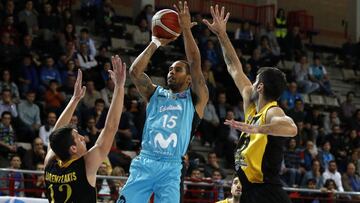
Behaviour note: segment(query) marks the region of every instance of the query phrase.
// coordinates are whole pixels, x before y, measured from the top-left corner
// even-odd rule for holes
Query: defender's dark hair
[[[60,159],[60,160],[65,161],[69,160],[71,157],[69,150],[70,146],[75,145],[74,139],[72,135],[73,128],[69,125],[62,127],[53,131],[50,135],[49,138],[50,146],[51,148]]]
[[[281,95],[285,89],[287,84],[286,79],[286,77],[284,73],[278,69],[273,67],[264,67],[260,69],[259,69],[258,73],[259,81],[257,82],[265,84],[264,85],[264,96],[266,100],[278,100]]]

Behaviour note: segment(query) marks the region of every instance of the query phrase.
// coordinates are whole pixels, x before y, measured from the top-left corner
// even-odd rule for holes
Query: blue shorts
[[[126,183],[120,192],[119,197],[117,203],[148,203],[151,195],[153,192],[155,195],[155,202],[168,203],[178,203],[180,200],[180,180],[182,165],[181,160],[157,160],[150,157],[140,155],[133,159],[130,168],[130,175]]]

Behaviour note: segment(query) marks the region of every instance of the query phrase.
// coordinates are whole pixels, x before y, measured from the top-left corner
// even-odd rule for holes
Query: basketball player
[[[220,12],[217,4],[214,10],[213,6],[210,9],[213,20],[211,24],[204,18],[204,22],[208,27],[217,37],[220,42],[227,68],[242,96],[244,105],[245,119],[245,123],[228,120],[224,123],[242,131],[235,154],[235,168],[243,187],[240,203],[285,203],[290,201],[287,195],[283,190],[280,182],[279,173],[283,155],[283,144],[286,137],[294,137],[297,133],[297,128],[292,119],[285,115],[284,111],[279,107],[276,101],[280,96],[284,90],[286,85],[286,79],[284,74],[276,68],[268,67],[264,67],[259,70],[254,84],[253,85],[244,73],[240,62],[226,32],[226,24],[229,17],[229,13],[225,14],[224,6]]]
[[[179,22],[182,29],[187,59],[187,61],[175,61],[169,68],[167,79],[168,89],[153,84],[151,80],[144,72],[148,64],[151,57],[159,46],[163,46],[173,40],[155,38],[154,36],[152,41],[143,52],[139,55],[130,68],[130,76],[142,96],[148,103],[146,113],[147,116],[142,137],[142,149],[139,155],[133,159],[130,169],[130,175],[124,187],[120,193],[118,202],[124,203],[128,203],[148,202],[151,193],[155,194],[155,202],[168,202],[175,203],[179,202],[180,196],[180,179],[182,164],[181,158],[185,153],[189,145],[190,139],[195,127],[203,116],[204,109],[208,99],[208,90],[201,69],[201,62],[199,50],[196,44],[191,31],[192,24],[190,17],[189,9],[186,2],[179,2],[178,8]]]
[[[113,143],[114,137],[117,131],[123,106],[124,86],[126,75],[126,67],[118,56],[112,57],[113,70],[109,70],[109,74],[115,85],[112,100],[106,120],[104,128],[100,134],[94,146],[88,151],[83,137],[72,127],[68,125],[77,105],[85,93],[86,89],[82,85],[82,74],[79,69],[77,80],[74,87],[74,93],[70,101],[58,120],[49,138],[49,142],[48,151],[45,160],[45,173],[46,191],[49,202],[96,203],[96,190],[95,186],[96,180],[96,173],[99,167],[106,158]]]
[[[240,202],[240,198],[242,191],[242,186],[240,181],[238,177],[235,177],[233,180],[231,188],[231,192],[230,190],[232,196],[231,198],[227,198],[224,200],[217,202],[218,203],[238,203]]]

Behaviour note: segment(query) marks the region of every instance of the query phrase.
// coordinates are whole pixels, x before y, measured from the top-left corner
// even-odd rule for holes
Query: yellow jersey
[[[283,156],[283,145],[286,138],[257,133],[255,134],[241,133],[235,153],[235,168],[244,189],[247,189],[251,184],[264,183],[281,184],[279,174],[280,169]],[[266,124],[266,113],[271,108],[277,106],[277,101],[267,103],[259,112],[256,112],[256,108],[254,104],[247,109],[245,113],[245,123],[259,126]]]

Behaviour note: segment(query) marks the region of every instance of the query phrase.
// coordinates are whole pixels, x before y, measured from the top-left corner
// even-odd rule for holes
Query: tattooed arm
[[[145,50],[136,58],[134,62],[131,66],[129,71],[130,73],[130,77],[133,83],[134,83],[142,97],[147,101],[148,101],[155,90],[156,86],[157,85],[153,84],[149,76],[146,74],[144,72],[150,60],[150,59],[156,50],[159,46],[164,46],[172,41],[173,41],[177,38],[176,37],[172,39],[162,39],[152,36],[152,40]]]

